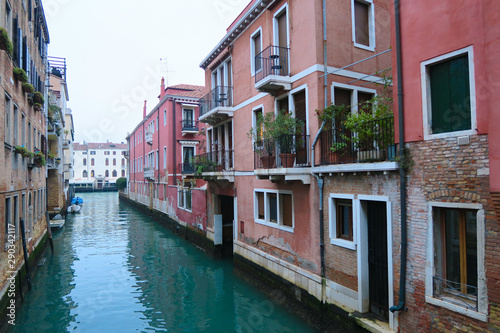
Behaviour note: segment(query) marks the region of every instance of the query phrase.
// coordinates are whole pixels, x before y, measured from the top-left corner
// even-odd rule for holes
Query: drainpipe
[[[401,166],[399,168],[400,182],[401,222],[401,256],[400,279],[399,300],[399,304],[391,307],[389,310],[392,312],[406,310],[405,304],[406,286],[407,247],[407,229],[406,194],[406,179],[404,170]],[[395,22],[396,44],[397,71],[398,93],[399,140],[399,155],[401,159],[403,157],[404,139],[403,85],[402,76],[401,38],[400,15],[400,0],[394,0],[395,10]]]
[[[329,105],[328,100],[328,93],[327,95],[328,90],[327,86],[328,82],[328,76],[327,49],[327,40],[326,19],[326,0],[323,0],[322,4],[323,4],[323,40],[324,62],[324,105],[325,109]]]
[[[173,125],[172,129],[173,137],[172,147],[173,151],[173,167],[174,185],[175,185],[177,180],[176,163],[176,109],[175,105],[176,101],[173,97],[172,99],[172,105],[173,119],[172,123]]]

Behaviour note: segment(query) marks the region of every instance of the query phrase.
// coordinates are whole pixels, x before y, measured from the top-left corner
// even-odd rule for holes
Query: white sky
[[[168,66],[168,85],[187,84],[204,85],[204,74],[199,65],[225,34],[226,29],[251,0],[43,0],[44,8],[50,35],[49,55],[67,59],[67,79],[69,94],[68,106],[72,109],[75,125],[75,141],[100,142],[125,142],[126,132],[131,132],[141,119],[144,100],[148,100],[148,112],[158,103],[161,76],[167,77],[167,62]]]

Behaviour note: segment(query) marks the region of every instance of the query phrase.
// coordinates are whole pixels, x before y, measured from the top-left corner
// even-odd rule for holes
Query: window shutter
[[[355,19],[355,38],[357,43],[364,45],[369,46],[369,5],[365,3],[358,1],[354,1]]]
[[[334,100],[334,104],[337,105],[351,105],[351,91],[346,89],[336,88],[334,88],[334,96],[335,94]]]
[[[19,39],[18,26],[18,18],[14,18],[12,21],[13,43],[13,59],[15,64],[17,65],[19,62],[18,63],[19,55],[19,42],[18,37]]]

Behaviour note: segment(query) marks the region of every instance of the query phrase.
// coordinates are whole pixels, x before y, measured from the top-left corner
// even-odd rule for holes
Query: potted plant
[[[34,155],[34,162],[38,167],[45,166],[46,164],[46,162],[45,157],[41,151],[37,151]]]
[[[327,140],[330,144],[330,146],[327,154],[330,154],[329,160],[336,162],[342,162],[347,160],[352,153],[351,137],[352,133],[345,128],[345,122],[351,111],[351,107],[347,105],[333,105],[333,104],[322,110],[315,110],[319,119],[324,125],[323,135],[325,135]]]
[[[201,156],[197,158],[196,159],[194,163],[195,175],[200,176],[202,173],[207,172],[214,171],[217,165],[215,161],[213,161],[206,156]]]
[[[276,148],[279,148],[280,158],[284,167],[292,167],[295,160],[296,147],[301,141],[300,137],[304,125],[302,121],[293,117],[290,113],[282,111],[275,115],[272,111],[257,119],[256,129],[251,129],[249,135],[254,141],[256,150],[260,150],[264,152],[261,157],[261,161],[264,168],[269,168],[275,165],[275,154]]]
[[[30,94],[34,93],[35,89],[33,85],[29,83],[25,82],[23,82],[22,87],[23,91],[26,93]]]
[[[19,154],[23,156],[24,157],[32,157],[33,153],[28,150],[24,145],[20,145],[22,146],[15,146],[14,148],[14,152]]]
[[[25,83],[28,81],[28,77],[25,71],[21,68],[14,68],[13,71],[13,75],[16,80],[21,82]]]
[[[0,27],[0,49],[6,51],[9,56],[12,57],[13,53],[13,45],[8,36],[8,33],[6,29],[2,27],[1,29]]]
[[[38,91],[37,90],[34,94],[33,99],[35,103],[44,104],[44,99],[42,93]]]

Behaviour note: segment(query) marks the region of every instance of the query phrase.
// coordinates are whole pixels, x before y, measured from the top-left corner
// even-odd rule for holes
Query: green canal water
[[[55,252],[48,251],[32,277],[32,290],[25,293],[23,302],[16,314],[16,324],[9,332],[167,332],[315,332],[310,327],[235,274],[230,260],[215,260],[193,245],[177,236],[159,224],[135,209],[119,201],[116,193],[80,194],[85,199],[81,214],[69,216],[64,228],[53,233]]]

